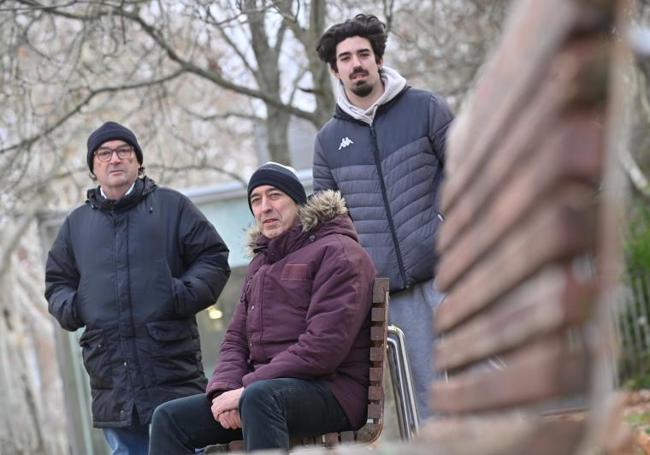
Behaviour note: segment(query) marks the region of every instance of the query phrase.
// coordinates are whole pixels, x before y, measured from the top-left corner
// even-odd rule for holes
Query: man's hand
[[[241,387],[241,388],[228,391],[214,398],[212,401],[211,411],[215,420],[220,421],[220,415],[225,412],[233,410],[237,411],[240,398],[245,388]],[[240,419],[238,415],[236,419]]]
[[[241,422],[239,412],[237,409],[232,409],[234,410],[225,411],[220,414],[217,420],[223,428],[228,429],[236,429],[241,428]]]

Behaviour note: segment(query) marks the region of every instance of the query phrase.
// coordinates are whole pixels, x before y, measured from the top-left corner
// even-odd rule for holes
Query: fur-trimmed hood
[[[338,217],[348,214],[348,212],[345,202],[339,191],[328,190],[315,193],[309,197],[306,203],[299,210],[298,217],[299,223],[281,236],[284,237],[288,232],[297,231],[304,233],[313,233],[326,234],[320,232],[325,225],[329,224]],[[246,251],[247,255],[251,257],[255,255],[259,248],[270,242],[261,233],[257,224],[254,222],[247,232]],[[333,228],[337,231],[347,230],[351,229],[356,240],[356,233],[349,218],[345,215],[341,223],[337,223]],[[339,232],[349,234],[348,232]]]

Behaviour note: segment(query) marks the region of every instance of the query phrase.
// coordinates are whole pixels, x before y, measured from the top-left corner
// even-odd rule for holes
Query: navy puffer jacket
[[[199,338],[195,314],[216,301],[229,276],[228,249],[212,225],[184,195],[170,189],[158,188],[151,179],[137,179],[131,194],[116,202],[103,199],[98,189],[89,190],[87,203],[73,211],[66,219],[49,253],[46,268],[46,295],[50,312],[67,331],[87,327],[80,339],[84,365],[90,378],[93,420],[96,427],[123,427],[131,425],[134,406],[142,423],[148,423],[155,406],[172,399],[202,392],[207,382],[202,367]]]
[[[345,199],[362,245],[370,254],[380,276],[390,277],[391,291],[403,290],[414,284],[431,278],[436,261],[433,240],[442,219],[436,202],[444,168],[444,156],[447,131],[453,117],[444,100],[428,92],[407,87],[392,100],[378,107],[373,124],[369,125],[351,117],[338,106],[335,115],[323,127],[316,137],[313,174],[315,191],[330,189],[339,190]]]

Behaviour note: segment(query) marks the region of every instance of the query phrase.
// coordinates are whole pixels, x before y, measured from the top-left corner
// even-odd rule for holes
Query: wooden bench
[[[447,296],[434,317],[440,339],[435,348],[435,364],[446,377],[431,386],[431,403],[438,417],[422,427],[416,444],[436,448],[429,453],[532,454],[561,454],[603,449],[611,436],[613,372],[613,305],[621,254],[615,227],[621,205],[611,186],[617,179],[614,144],[619,140],[617,123],[620,82],[612,78],[619,54],[611,37],[619,1],[523,0],[516,4],[501,41],[453,129],[449,141],[447,175],[440,204],[446,218],[436,243],[441,256],[436,273],[436,284]]]

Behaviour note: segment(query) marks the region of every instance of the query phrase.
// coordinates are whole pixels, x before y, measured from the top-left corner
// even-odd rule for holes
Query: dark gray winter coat
[[[443,174],[447,130],[453,117],[445,102],[429,92],[407,87],[392,100],[378,107],[372,126],[354,119],[338,106],[335,115],[323,127],[316,137],[313,174],[314,178],[314,191],[332,189],[340,191],[345,199],[362,245],[370,254],[380,276],[390,277],[391,291],[404,289],[414,284],[431,278],[436,260],[433,240],[442,218],[438,211],[436,201]]]
[[[134,405],[141,423],[148,423],[156,406],[171,399],[202,392],[207,382],[202,369],[199,338],[195,314],[216,301],[229,276],[228,249],[212,225],[185,196],[173,190],[157,187],[151,179],[137,179],[133,192],[116,202],[104,199],[98,189],[89,190],[86,204],[76,209],[67,217],[49,253],[46,268],[46,295],[50,312],[64,329],[72,331],[86,326],[80,340],[84,364],[90,378],[93,420],[96,427],[123,427],[131,425]]]

